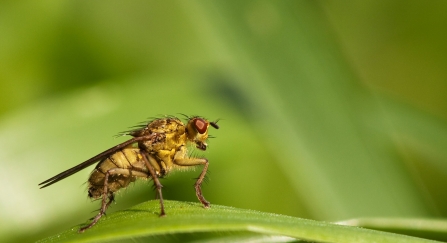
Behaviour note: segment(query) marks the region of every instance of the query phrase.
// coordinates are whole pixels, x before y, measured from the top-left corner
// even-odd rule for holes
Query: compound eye
[[[208,125],[208,124],[205,120],[200,118],[196,118],[193,123],[194,123],[194,125],[197,130],[200,134],[204,134],[206,132]]]

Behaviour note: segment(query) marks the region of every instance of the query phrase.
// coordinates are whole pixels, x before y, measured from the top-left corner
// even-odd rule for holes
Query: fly
[[[60,173],[53,177],[39,184],[43,189],[99,161],[88,180],[88,196],[92,199],[102,199],[101,208],[90,224],[79,229],[80,233],[94,226],[105,213],[110,204],[114,201],[114,196],[117,191],[127,186],[138,178],[152,178],[160,200],[160,216],[165,216],[162,193],[162,186],[159,179],[167,175],[171,170],[182,167],[203,165],[203,169],[194,186],[198,200],[202,203],[205,208],[209,208],[210,204],[202,194],[201,185],[205,177],[209,163],[206,158],[189,157],[187,147],[191,143],[204,152],[207,148],[208,130],[210,125],[218,130],[217,121],[211,122],[204,118],[197,116],[187,117],[186,125],[177,117],[170,116],[153,120],[132,130],[122,133],[122,135],[130,135],[132,138],[101,153],[72,168]]]

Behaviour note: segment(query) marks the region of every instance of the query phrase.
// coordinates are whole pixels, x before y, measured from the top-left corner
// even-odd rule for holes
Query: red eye
[[[200,118],[196,118],[194,121],[194,125],[197,130],[200,134],[204,134],[206,132],[208,125],[208,123],[204,120]]]

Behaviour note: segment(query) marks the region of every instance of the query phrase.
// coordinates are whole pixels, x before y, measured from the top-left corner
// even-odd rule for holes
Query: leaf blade
[[[250,210],[240,209],[218,205],[212,205],[212,208],[206,210],[198,203],[171,201],[164,201],[168,217],[158,218],[159,206],[158,200],[153,200],[135,206],[129,209],[113,213],[105,217],[91,229],[82,234],[77,233],[80,225],[54,236],[44,239],[38,242],[93,242],[142,237],[166,234],[202,232],[214,232],[245,231],[259,233],[267,235],[282,235],[305,240],[321,242],[420,242],[435,242],[428,240],[407,236],[349,226],[338,225],[330,223]]]

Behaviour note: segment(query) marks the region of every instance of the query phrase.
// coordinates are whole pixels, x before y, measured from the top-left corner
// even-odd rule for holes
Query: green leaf
[[[356,227],[339,225],[323,222],[249,210],[217,205],[212,205],[211,209],[205,209],[198,203],[171,201],[165,201],[167,216],[162,218],[158,217],[159,209],[159,200],[153,200],[135,206],[126,210],[113,213],[104,217],[92,228],[81,234],[77,232],[81,224],[54,236],[44,239],[38,242],[92,242],[118,240],[151,236],[184,233],[212,232],[218,236],[230,232],[251,232],[259,234],[277,236],[285,236],[308,241],[327,242],[391,242],[395,243],[404,242],[433,242],[428,240]]]
[[[407,218],[360,218],[358,219],[354,219],[338,222],[339,224],[362,227],[372,229],[396,233],[410,235],[414,236],[439,240],[443,241],[447,241],[447,221],[440,219]]]

